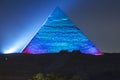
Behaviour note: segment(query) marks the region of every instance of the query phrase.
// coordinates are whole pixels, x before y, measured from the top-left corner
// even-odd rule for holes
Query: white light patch
[[[14,48],[11,48],[4,52],[4,54],[10,54],[15,52],[17,48],[16,47],[12,47]]]
[[[12,48],[9,48],[2,53],[6,54],[17,53],[21,52],[20,51],[21,42],[19,42],[14,45],[10,47]]]
[[[23,44],[22,45],[23,41],[18,41],[17,43],[11,46],[9,46],[11,47],[3,51],[4,55],[5,54],[18,53],[20,53],[21,47]]]

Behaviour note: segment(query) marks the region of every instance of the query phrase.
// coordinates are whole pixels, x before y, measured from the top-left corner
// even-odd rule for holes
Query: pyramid
[[[78,50],[83,53],[88,54],[92,54],[97,55],[101,54],[101,51],[95,47],[95,46],[81,31],[77,28],[75,24],[73,24],[67,15],[58,7],[56,7],[50,16],[49,15],[46,21],[37,33],[25,48],[23,51],[23,53],[39,54],[52,53],[57,53],[61,51],[62,50],[66,50],[70,52],[72,52],[74,50]]]

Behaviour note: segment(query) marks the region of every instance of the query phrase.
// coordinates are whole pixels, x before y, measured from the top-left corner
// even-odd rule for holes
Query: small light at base
[[[8,46],[8,49],[7,47],[4,51],[3,49],[3,54],[7,54],[16,53],[20,53],[22,49],[21,47],[22,47],[24,42],[21,40],[19,41],[16,43],[11,45],[13,46]]]
[[[6,54],[10,54],[15,52],[17,48],[16,47],[12,47],[14,48],[11,48],[7,50],[4,52],[2,53]]]

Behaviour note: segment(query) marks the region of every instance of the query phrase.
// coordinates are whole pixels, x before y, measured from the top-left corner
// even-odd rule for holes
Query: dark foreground
[[[51,73],[59,74],[67,76],[71,76],[76,75],[84,78],[88,78],[90,80],[120,80],[120,54],[114,53],[116,54],[107,54],[100,56],[88,55],[76,53],[62,53],[58,54],[45,54],[39,55],[15,54],[3,55],[2,53],[0,56],[0,80],[27,80],[33,76],[34,74],[38,73],[42,73],[46,74]]]

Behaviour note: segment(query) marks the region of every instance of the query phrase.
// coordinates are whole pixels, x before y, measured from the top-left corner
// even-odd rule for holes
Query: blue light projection
[[[90,54],[99,55],[101,54],[100,50],[98,50],[90,40],[76,27],[61,9],[57,7],[53,12],[48,18],[45,23],[34,37],[31,41],[26,47],[23,51],[23,53],[39,54],[48,53],[56,53],[61,51],[62,50],[68,50],[70,52],[74,50],[81,50],[79,51],[86,54]]]

